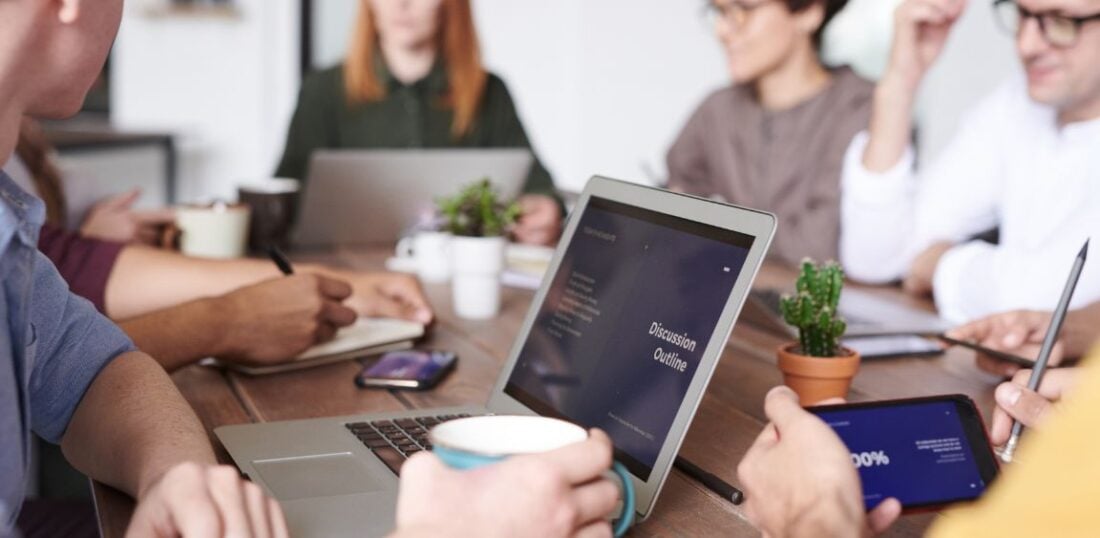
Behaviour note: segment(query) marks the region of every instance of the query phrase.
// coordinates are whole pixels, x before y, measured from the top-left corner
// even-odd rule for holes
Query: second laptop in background
[[[298,247],[395,243],[406,231],[431,219],[437,199],[452,196],[471,183],[487,177],[505,200],[519,196],[533,159],[528,149],[495,149],[365,150],[320,150],[313,154],[298,216],[294,245]]]

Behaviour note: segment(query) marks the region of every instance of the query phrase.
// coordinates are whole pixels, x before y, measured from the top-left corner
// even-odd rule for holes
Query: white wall
[[[562,189],[579,189],[593,173],[651,183],[665,177],[664,154],[689,114],[708,92],[728,82],[722,55],[702,15],[702,2],[673,0],[475,0],[474,4],[486,65],[507,81],[535,147]],[[270,174],[280,153],[297,91],[297,0],[239,0],[244,15],[239,21],[159,20],[140,17],[131,1],[115,53],[112,103],[116,119],[123,125],[170,128],[184,134],[180,200],[231,195],[237,180]],[[1014,64],[1011,40],[996,30],[988,5],[972,1],[943,58],[927,80],[921,99],[922,161],[935,154],[951,136],[959,114],[1004,77]],[[880,70],[888,52],[893,7],[900,0],[852,0],[849,11],[839,18],[830,39],[836,58],[857,60],[863,72],[873,74]],[[315,48],[324,65],[341,59],[358,0],[318,0]]]
[[[154,2],[128,1],[122,25],[112,56],[112,122],[123,128],[164,130],[178,134],[180,165],[177,199],[182,202],[235,197],[235,186],[243,180],[271,174],[285,137],[287,111],[293,107],[298,87],[298,0],[235,0],[240,12],[238,17],[203,15],[149,15]]]

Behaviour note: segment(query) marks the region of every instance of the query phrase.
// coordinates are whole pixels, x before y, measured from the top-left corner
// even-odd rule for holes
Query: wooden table
[[[180,370],[173,377],[185,397],[191,402],[208,431],[219,425],[328,416],[464,404],[486,401],[530,305],[532,292],[505,288],[500,318],[486,322],[462,321],[453,314],[448,286],[431,286],[426,289],[437,313],[438,322],[421,346],[455,351],[461,357],[457,370],[437,388],[425,393],[360,390],[351,382],[361,365],[354,360],[298,372],[253,378],[196,366]],[[781,375],[776,366],[775,348],[786,340],[742,323],[737,326],[717,368],[681,450],[682,455],[736,485],[736,466],[764,425],[763,398],[768,389],[781,383]],[[956,393],[970,394],[988,419],[993,405],[992,392],[999,379],[975,369],[972,351],[952,350],[941,357],[865,361],[855,379],[849,398],[854,401]],[[668,479],[650,518],[632,529],[632,536],[754,536],[758,534],[745,518],[743,509],[722,499],[675,469]],[[104,537],[122,536],[134,504],[126,496],[97,483],[95,496]],[[360,269],[380,269],[387,252],[349,249],[321,256],[306,256],[307,260]],[[933,515],[905,516],[888,534],[894,536],[919,536]],[[792,271],[768,266],[756,280],[759,287],[786,287],[794,280]],[[874,292],[929,308],[929,304],[907,298],[895,289],[881,289]],[[224,463],[231,461],[212,435],[212,441]]]

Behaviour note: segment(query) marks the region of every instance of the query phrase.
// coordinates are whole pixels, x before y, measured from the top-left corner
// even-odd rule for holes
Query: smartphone
[[[811,407],[806,409],[825,421],[846,444],[861,479],[865,508],[869,511],[887,498],[894,497],[900,501],[905,512],[936,510],[953,503],[970,501],[980,497],[997,475],[999,467],[980,414],[972,400],[963,394],[921,398]]]
[[[438,351],[403,350],[385,353],[379,360],[372,365],[366,367],[356,376],[355,381],[358,386],[364,388],[389,388],[419,390],[425,390],[434,387],[455,367],[457,356],[454,352]]]
[[[961,346],[978,352],[1001,361],[1012,363],[1025,368],[1033,368],[1035,365],[1035,361],[1030,359],[982,346],[975,343],[962,340],[955,339],[945,335],[939,335],[938,338],[949,344]]]
[[[859,353],[861,357],[867,359],[939,355],[944,353],[943,347],[936,342],[920,336],[912,335],[889,335],[887,336],[868,336],[843,339],[842,344]]]

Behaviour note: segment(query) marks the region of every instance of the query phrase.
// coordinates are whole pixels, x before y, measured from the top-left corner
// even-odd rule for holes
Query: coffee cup
[[[232,205],[220,202],[207,205],[184,205],[176,208],[176,225],[180,232],[179,242],[181,252],[186,255],[209,258],[238,258],[244,256],[248,230],[250,211],[249,206],[237,204]]]
[[[424,283],[442,283],[448,281],[451,275],[449,250],[452,237],[450,233],[434,231],[421,231],[409,237],[402,238],[398,243],[395,254],[400,258],[411,259],[419,277]]]
[[[295,219],[299,197],[300,185],[299,180],[284,178],[270,178],[243,184],[238,187],[238,203],[249,205],[251,212],[248,240],[249,248],[254,251],[263,251],[273,246],[283,249],[288,248],[291,229]]]
[[[562,420],[539,416],[523,416],[497,415],[465,418],[449,421],[436,426],[429,433],[433,453],[450,467],[462,470],[472,469],[498,462],[511,456],[547,452],[588,439],[588,433],[584,428]],[[633,522],[635,509],[635,494],[630,474],[620,462],[614,462],[611,469],[621,482],[623,495],[622,512],[614,524],[615,536],[623,536]]]

